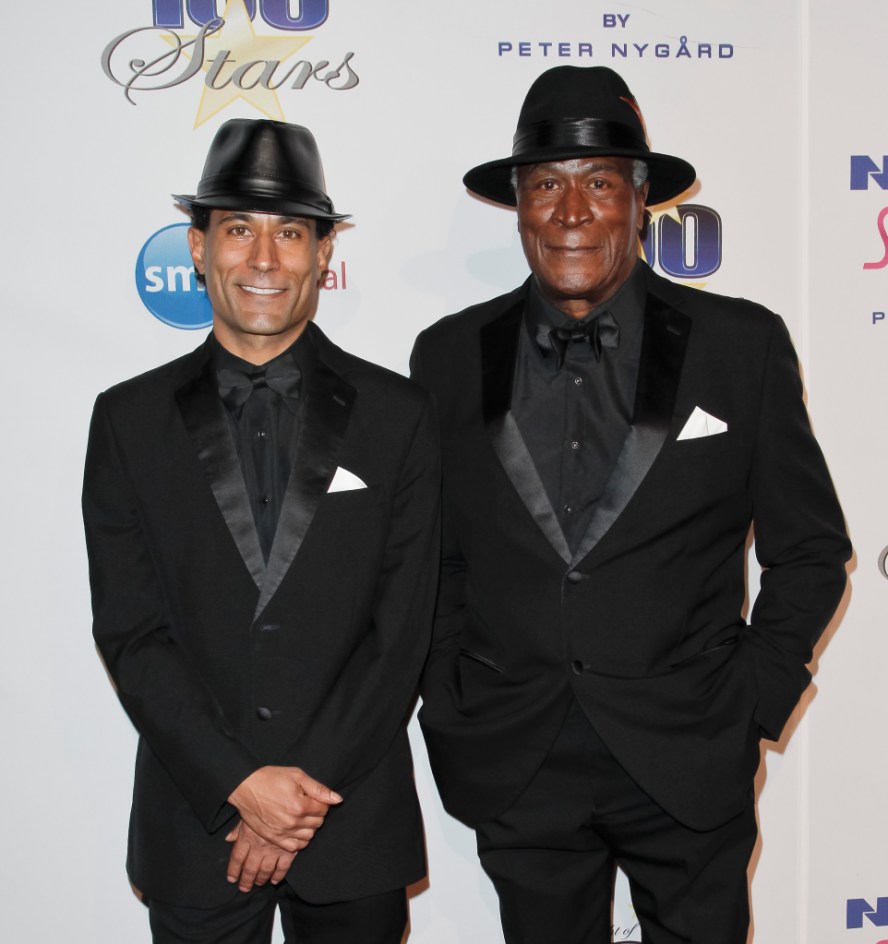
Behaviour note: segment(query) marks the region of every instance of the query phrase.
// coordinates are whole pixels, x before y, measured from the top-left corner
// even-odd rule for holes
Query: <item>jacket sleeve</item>
[[[811,677],[807,667],[813,656],[813,648],[828,624],[842,596],[846,581],[845,564],[851,552],[842,514],[823,455],[813,435],[804,402],[796,356],[784,323],[776,317],[762,380],[759,418],[750,481],[756,556],[764,571],[744,642],[753,664],[759,696],[755,719],[765,737],[777,739]]]
[[[439,704],[443,707],[451,702],[463,624],[466,612],[466,564],[457,537],[452,514],[449,513],[446,482],[442,493],[440,565],[437,599],[430,652],[423,673],[420,690],[426,715]],[[421,350],[426,336],[420,333],[410,358],[411,378],[435,395],[434,387],[424,370]]]
[[[139,732],[188,801],[209,833],[220,827],[237,812],[226,800],[233,789],[260,765],[227,724],[216,701],[177,642],[158,569],[142,519],[140,503],[119,451],[105,394],[96,401],[90,430],[82,497],[94,621],[92,633],[122,703]]]

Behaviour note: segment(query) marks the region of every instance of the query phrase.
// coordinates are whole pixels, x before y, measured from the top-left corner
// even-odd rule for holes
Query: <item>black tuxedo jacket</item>
[[[224,877],[230,847],[223,838],[236,820],[226,797],[245,777],[264,764],[297,766],[344,795],[308,848],[297,856],[287,879],[303,898],[315,902],[345,900],[403,886],[425,874],[421,827],[405,724],[430,635],[437,570],[438,438],[428,396],[408,380],[343,352],[310,323],[319,358],[304,405],[302,428],[271,554],[265,567],[238,460],[205,344],[195,352],[99,395],[90,432],[83,497],[96,640],[123,704],[140,733],[127,863],[131,880],[148,898],[206,908],[239,893]],[[356,474],[368,487],[327,492],[338,466]]]
[[[657,802],[690,828],[711,829],[736,814],[749,799],[761,734],[776,739],[810,679],[806,664],[842,593],[850,547],[826,465],[809,426],[794,352],[782,320],[759,306],[674,285],[644,268],[648,297],[632,427],[578,552],[572,555],[509,408],[513,373],[527,287],[444,319],[421,334],[414,349],[413,376],[435,395],[441,420],[444,482],[442,579],[432,652],[424,677],[420,717],[437,781],[447,809],[471,825],[491,818],[510,806],[543,760],[574,696],[620,763]],[[748,625],[744,620],[746,541],[753,519],[756,554],[765,571]],[[696,407],[727,423],[727,431],[699,438],[679,437]]]

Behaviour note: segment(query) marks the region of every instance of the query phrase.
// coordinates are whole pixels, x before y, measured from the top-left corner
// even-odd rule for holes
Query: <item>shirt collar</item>
[[[265,369],[271,364],[287,357],[293,357],[302,373],[304,385],[312,371],[316,355],[316,350],[309,326],[305,329],[290,347],[276,357],[262,365],[255,365],[241,358],[230,351],[219,342],[214,333],[211,333],[211,359],[213,368],[217,370],[222,368],[238,370],[250,375]]]
[[[535,341],[538,324],[554,327],[569,326],[573,324],[590,322],[605,311],[610,311],[620,328],[620,346],[614,352],[616,359],[621,359],[627,351],[632,350],[638,334],[643,328],[646,291],[643,268],[646,264],[639,258],[628,277],[611,298],[600,304],[579,321],[572,319],[542,295],[535,277],[531,278],[530,289],[525,307],[525,326],[531,339]],[[532,346],[541,358],[542,354],[535,342]]]
[[[306,325],[305,329],[289,348],[271,360],[261,365],[255,365],[232,353],[219,342],[214,333],[210,335],[211,364],[214,370],[229,369],[243,372],[249,376],[264,370],[271,364],[288,357],[294,359],[301,373],[301,400],[309,389],[317,354],[316,348],[310,325]],[[298,402],[286,397],[281,398],[289,410],[295,413],[298,409]]]

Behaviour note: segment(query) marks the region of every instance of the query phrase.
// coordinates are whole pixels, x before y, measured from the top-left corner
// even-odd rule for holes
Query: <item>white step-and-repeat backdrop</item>
[[[9,212],[3,246],[3,631],[0,688],[4,730],[0,929],[6,942],[148,942],[146,911],[129,888],[123,868],[135,738],[92,645],[78,495],[88,418],[97,391],[191,349],[202,340],[209,312],[189,272],[182,217],[169,193],[194,191],[211,137],[226,118],[266,116],[308,125],[318,137],[335,206],[355,216],[341,231],[317,320],[336,342],[402,372],[417,331],[444,314],[514,287],[526,274],[512,213],[469,197],[460,181],[466,168],[508,154],[521,100],[534,77],[553,64],[608,65],[622,71],[643,109],[654,147],[695,163],[700,182],[681,205],[658,214],[646,250],[658,272],[715,291],[754,298],[783,314],[800,351],[814,424],[832,468],[856,547],[851,589],[818,654],[816,680],[782,742],[765,747],[758,786],[762,837],[750,873],[758,944],[887,944],[888,936],[885,704],[888,519],[883,480],[888,463],[883,390],[888,334],[888,128],[882,82],[888,10],[883,0],[658,0],[657,4],[566,0],[70,0],[5,7],[2,82],[4,204]],[[473,836],[440,809],[418,732],[412,731],[428,836],[431,881],[413,893],[411,944],[501,942],[494,895],[475,861]],[[641,940],[624,884],[619,882],[614,940]]]

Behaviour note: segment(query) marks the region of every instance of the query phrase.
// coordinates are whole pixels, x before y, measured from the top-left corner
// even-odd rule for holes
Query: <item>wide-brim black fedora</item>
[[[512,183],[512,167],[595,156],[619,156],[643,160],[648,166],[648,206],[663,203],[677,196],[693,184],[697,175],[692,165],[679,158],[650,151],[641,112],[633,95],[620,75],[606,67],[557,66],[541,74],[530,87],[522,107],[510,157],[476,166],[463,177],[466,188],[483,197],[512,207],[517,203]]]
[[[220,127],[211,143],[196,195],[172,194],[175,200],[189,210],[194,206],[271,213],[289,216],[300,216],[337,222],[348,218],[349,214],[336,213],[328,195],[318,147],[312,133],[303,126],[269,120],[231,119]]]

